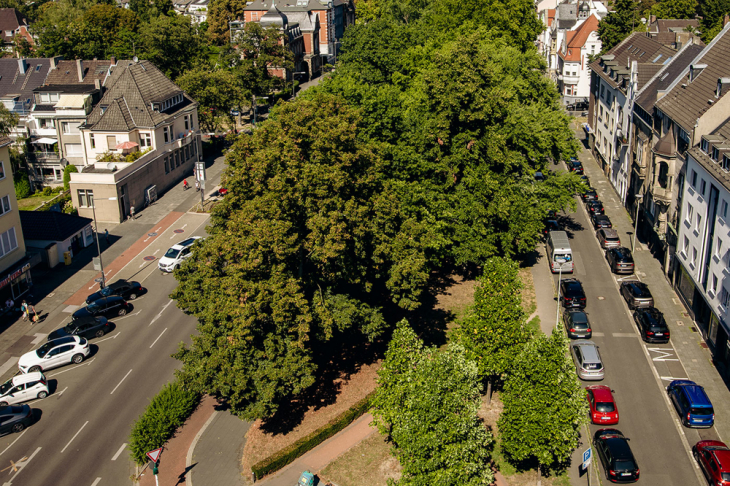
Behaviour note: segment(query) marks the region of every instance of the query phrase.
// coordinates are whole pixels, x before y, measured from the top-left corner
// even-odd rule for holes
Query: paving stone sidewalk
[[[245,484],[241,465],[245,436],[252,422],[245,421],[227,411],[218,411],[199,437],[197,443],[192,444],[192,450],[187,452],[190,459],[188,466],[196,464],[190,471],[188,484],[195,484],[195,486],[240,486]]]

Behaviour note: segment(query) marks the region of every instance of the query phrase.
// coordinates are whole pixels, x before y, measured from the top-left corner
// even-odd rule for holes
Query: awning
[[[79,109],[84,108],[85,104],[85,99],[91,95],[87,94],[78,94],[74,95],[66,94],[62,94],[59,99],[55,106],[56,109],[61,108]]]
[[[38,144],[56,144],[57,142],[57,140],[56,139],[48,138],[40,138],[36,140],[31,143]]]

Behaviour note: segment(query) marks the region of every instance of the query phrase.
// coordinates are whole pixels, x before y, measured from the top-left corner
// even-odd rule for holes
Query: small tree
[[[550,336],[540,335],[531,340],[516,359],[510,375],[506,381],[502,399],[504,408],[498,423],[503,450],[511,460],[518,462],[535,459],[540,467],[562,465],[569,459],[579,440],[579,428],[585,423],[588,411],[584,391],[576,378],[573,364],[567,354],[567,341],[563,333],[556,331]]]
[[[523,346],[530,338],[531,334],[525,323],[525,314],[521,304],[521,284],[516,263],[501,257],[493,257],[486,262],[475,292],[474,304],[456,332],[456,338],[465,348],[469,357],[477,363],[480,376],[488,382],[487,395],[490,400],[492,384],[508,373],[515,359],[519,354]]]
[[[30,184],[27,172],[23,170],[19,170],[14,173],[14,182],[16,197],[18,199],[22,199],[30,196],[31,190]]]
[[[69,190],[70,186],[70,183],[71,173],[75,173],[79,172],[75,165],[71,164],[69,164],[64,168],[63,181],[64,186],[64,190]]]

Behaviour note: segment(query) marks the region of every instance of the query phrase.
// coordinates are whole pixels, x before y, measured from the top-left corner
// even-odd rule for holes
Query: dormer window
[[[101,105],[101,113],[104,114],[108,107],[108,105]]]
[[[703,153],[708,154],[709,150],[709,143],[706,139],[702,139],[701,141],[700,148]]]
[[[719,156],[719,150],[715,147],[712,148],[712,153],[711,158],[716,162],[718,162]]]
[[[724,156],[723,154],[722,163],[721,165],[724,171],[730,171],[730,159],[726,153]]]

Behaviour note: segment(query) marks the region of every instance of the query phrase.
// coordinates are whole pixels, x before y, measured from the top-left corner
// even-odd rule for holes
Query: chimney
[[[19,70],[21,75],[25,75],[27,67],[27,64],[25,59],[23,58],[19,59],[18,60]]]
[[[730,21],[730,15],[726,13],[723,19],[723,27],[729,23]]]
[[[84,77],[83,66],[82,60],[78,59],[77,58],[76,63],[78,76],[78,80],[80,83],[83,82]]]
[[[99,90],[101,90],[101,80],[97,79],[95,79],[95,88]]]
[[[58,62],[64,58],[61,56],[56,56],[51,58],[51,69],[56,69],[58,66]]]
[[[650,15],[649,20],[649,24],[651,25],[655,23],[657,19],[658,18],[654,15]]]
[[[117,57],[113,56],[109,59],[111,60],[111,64],[112,66],[116,66],[117,62],[116,58]]]
[[[717,85],[716,94],[716,98],[722,97],[724,93],[728,92],[728,87],[730,87],[730,78],[726,77],[722,77],[724,78],[718,78]]]

